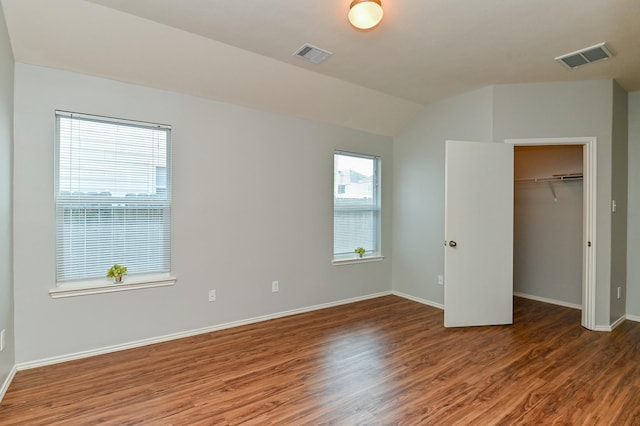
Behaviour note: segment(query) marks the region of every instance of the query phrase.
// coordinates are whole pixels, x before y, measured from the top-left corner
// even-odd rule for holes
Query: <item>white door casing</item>
[[[596,289],[596,263],[595,259],[596,251],[596,202],[597,198],[596,185],[597,180],[596,145],[597,139],[593,137],[565,137],[561,138],[543,138],[507,139],[504,143],[516,146],[555,145],[583,145],[583,257],[582,292],[582,317],[581,326],[591,330],[600,330],[595,321]]]

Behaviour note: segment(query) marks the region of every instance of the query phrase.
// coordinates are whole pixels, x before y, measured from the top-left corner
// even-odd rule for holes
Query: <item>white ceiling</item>
[[[628,91],[640,90],[640,0],[382,0],[386,15],[379,27],[369,32],[356,31],[345,21],[350,0],[295,1],[283,0],[2,0],[16,61],[54,67],[296,115],[386,135],[395,135],[412,115],[428,103],[491,84],[614,78]],[[552,58],[605,40],[616,55],[611,59],[568,71]],[[333,56],[318,66],[291,55],[306,42],[333,52]]]

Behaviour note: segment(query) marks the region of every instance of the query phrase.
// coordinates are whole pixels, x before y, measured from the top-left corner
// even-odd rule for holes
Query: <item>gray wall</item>
[[[444,298],[443,287],[438,285],[437,276],[444,273],[444,177],[445,139],[491,141],[492,88],[488,87],[439,102],[426,108],[395,138],[394,142],[393,235],[393,290],[442,305]]]
[[[6,348],[0,354],[0,388],[7,378],[14,365],[14,321],[12,255],[12,142],[14,62],[2,8],[0,5],[0,330],[5,329]]]
[[[499,142],[512,138],[597,137],[597,189],[598,193],[597,218],[598,234],[596,240],[597,259],[596,324],[602,326],[610,325],[610,300],[612,269],[612,245],[622,246],[623,242],[616,239],[612,242],[612,223],[610,207],[612,192],[612,123],[614,82],[610,80],[499,85],[443,101],[428,108],[416,117],[394,141],[394,160],[397,168],[394,180],[394,252],[393,289],[438,303],[444,302],[442,288],[437,286],[435,277],[443,271],[443,252],[442,247],[444,220],[442,216],[444,208],[444,140],[449,139],[490,140]]]
[[[163,91],[83,75],[17,63],[15,74],[14,237],[16,358],[18,363],[33,361],[206,327],[390,290],[391,274],[391,220],[392,142],[390,138]],[[176,286],[51,300],[48,291],[55,287],[53,186],[54,146],[54,109],[172,124],[173,128],[173,272],[178,278]],[[334,148],[382,156],[383,201],[382,250],[388,257],[380,262],[332,267],[332,238],[333,154]],[[280,293],[270,293],[271,280],[280,280]],[[217,289],[217,302],[207,302],[208,289]]]
[[[549,299],[561,304],[582,305],[583,184],[582,180],[573,180],[550,182],[527,182],[517,183],[517,179],[524,179],[550,176],[561,173],[582,173],[582,146],[516,146],[514,156],[515,183],[514,190],[514,292]]]
[[[627,277],[626,308],[627,315],[633,316],[636,320],[640,320],[640,90],[628,94],[628,206]]]
[[[614,81],[613,86],[612,135],[612,199],[616,201],[616,212],[612,213],[611,248],[611,260],[610,317],[611,324],[626,315],[627,260],[627,230],[628,154],[628,94]],[[620,290],[620,299],[617,295],[618,286]]]

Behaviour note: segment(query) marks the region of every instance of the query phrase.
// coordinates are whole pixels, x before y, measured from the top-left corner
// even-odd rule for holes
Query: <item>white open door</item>
[[[512,144],[478,142],[446,141],[445,220],[445,249],[444,326],[451,327],[508,324],[513,322],[513,150]]]

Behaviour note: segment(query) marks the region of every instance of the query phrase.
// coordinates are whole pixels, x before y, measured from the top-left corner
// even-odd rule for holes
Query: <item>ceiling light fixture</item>
[[[357,29],[367,30],[375,27],[382,20],[383,14],[383,10],[380,0],[353,0],[350,6],[350,10],[348,14],[349,22]]]

